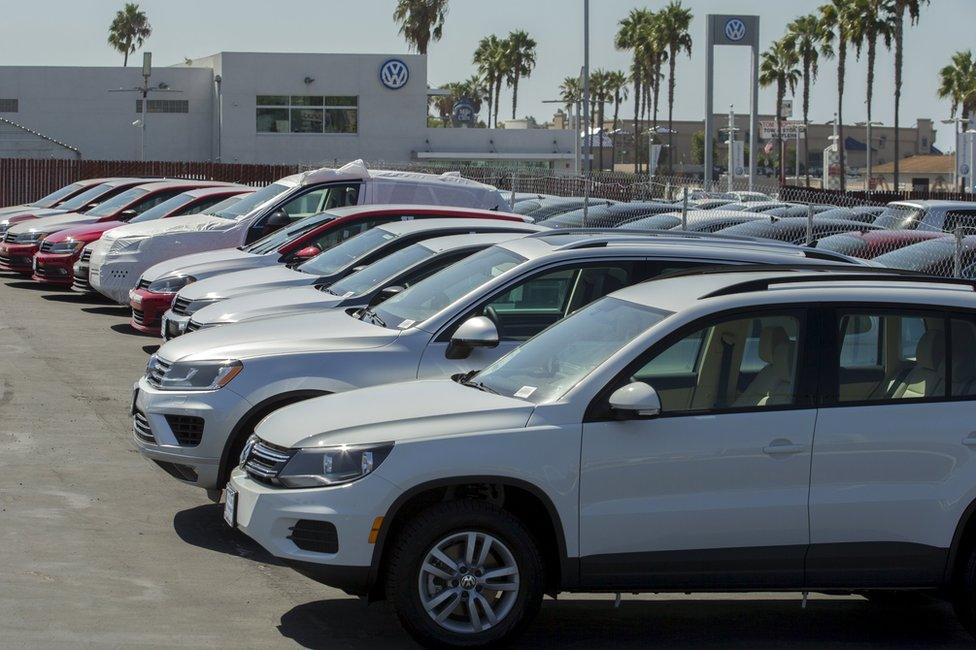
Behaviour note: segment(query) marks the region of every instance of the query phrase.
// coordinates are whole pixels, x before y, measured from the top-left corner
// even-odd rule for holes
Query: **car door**
[[[596,299],[648,277],[646,267],[642,260],[615,260],[601,261],[572,261],[530,274],[495,292],[474,307],[466,310],[436,336],[424,351],[418,370],[418,378],[442,377],[459,372],[483,368],[573,311]],[[493,321],[498,331],[499,345],[493,348],[474,348],[464,359],[446,359],[446,352],[454,331],[465,321],[476,316],[484,316]]]
[[[583,421],[580,490],[580,575],[585,588],[714,589],[800,587],[803,577],[803,560],[809,536],[807,507],[811,450],[816,416],[812,387],[816,379],[816,345],[817,321],[803,308],[790,308],[721,314],[689,325],[651,347],[597,395]],[[614,389],[641,380],[656,389],[662,404],[660,416],[624,418],[609,409],[608,400]]]
[[[824,402],[819,411],[812,464],[810,508],[811,546],[807,562],[808,583],[815,588],[848,587],[932,587],[942,583],[948,550],[962,512],[976,497],[976,426],[972,423],[976,396],[976,318],[909,306],[891,307],[840,306],[833,310],[825,331]]]
[[[257,219],[249,227],[246,243],[250,243],[275,231],[266,224],[273,215],[282,212],[294,223],[305,218],[334,208],[357,204],[361,183],[334,183],[330,184],[309,187],[296,194],[292,195]]]

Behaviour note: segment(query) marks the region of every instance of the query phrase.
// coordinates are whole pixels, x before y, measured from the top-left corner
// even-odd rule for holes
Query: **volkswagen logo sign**
[[[733,18],[726,22],[724,30],[725,35],[728,40],[735,42],[741,41],[746,35],[746,25],[741,19]]]
[[[380,69],[380,82],[387,88],[394,90],[398,90],[404,87],[408,82],[410,74],[406,63],[399,59],[389,59],[383,63]]]

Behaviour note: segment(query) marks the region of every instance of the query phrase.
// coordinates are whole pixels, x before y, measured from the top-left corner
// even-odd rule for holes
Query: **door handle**
[[[777,440],[762,448],[763,453],[771,456],[802,453],[807,449],[806,445],[798,444],[794,444],[787,440]]]

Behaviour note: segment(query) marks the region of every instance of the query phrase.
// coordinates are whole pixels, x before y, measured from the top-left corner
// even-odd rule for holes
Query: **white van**
[[[296,221],[332,208],[355,205],[399,203],[444,205],[495,210],[508,205],[501,193],[494,187],[460,177],[456,172],[439,175],[383,170],[368,170],[362,161],[355,161],[337,169],[325,168],[286,177],[258,191],[216,214],[193,215],[119,227],[110,231],[91,247],[89,266],[89,281],[92,288],[120,304],[128,304],[128,291],[135,287],[141,274],[152,265],[176,257],[205,251],[242,246]]]

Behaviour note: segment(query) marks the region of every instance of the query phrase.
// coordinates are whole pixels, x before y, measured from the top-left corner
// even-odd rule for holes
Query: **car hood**
[[[57,231],[74,226],[95,223],[98,218],[85,215],[78,213],[64,213],[43,217],[26,220],[11,226],[7,232],[15,234],[22,234],[30,232],[46,232]]]
[[[334,308],[344,304],[343,298],[318,289],[312,286],[303,286],[273,291],[269,291],[223,300],[216,304],[207,306],[194,313],[192,317],[194,322],[203,325],[234,323],[254,319],[321,311]]]
[[[276,410],[256,427],[255,432],[260,438],[272,444],[287,448],[328,446],[392,442],[525,427],[534,409],[534,405],[525,401],[489,393],[448,380],[428,380],[383,385],[333,394],[304,401]]]
[[[264,255],[258,255],[247,253],[237,248],[224,248],[216,250],[208,251],[177,257],[152,266],[143,273],[142,278],[150,281],[154,281],[165,276],[177,274],[184,275],[189,275],[199,279],[210,277],[217,273],[227,272],[270,265],[276,262],[278,258],[278,254]]]
[[[238,225],[237,221],[204,214],[195,214],[130,224],[114,230],[111,235],[106,235],[105,240],[110,241],[125,237],[135,237],[152,236],[160,234],[230,229]]]
[[[21,206],[0,210],[0,225],[4,225],[24,220],[59,215],[66,211],[55,208],[46,209]]]
[[[110,221],[78,226],[65,229],[49,236],[46,240],[54,243],[58,243],[66,241],[70,239],[77,241],[83,241],[90,242],[96,240],[106,231],[125,225],[125,223],[120,221]]]
[[[363,322],[350,316],[344,311],[327,311],[327,312],[261,319],[229,326],[202,330],[181,336],[166,343],[157,351],[160,357],[170,362],[185,360],[244,359],[263,356],[294,353],[336,352],[383,347],[392,343],[400,336],[401,332]]]
[[[218,300],[282,288],[312,284],[318,277],[282,266],[277,265],[272,267],[245,270],[222,274],[189,284],[179,292],[179,297],[193,301],[204,300]]]

